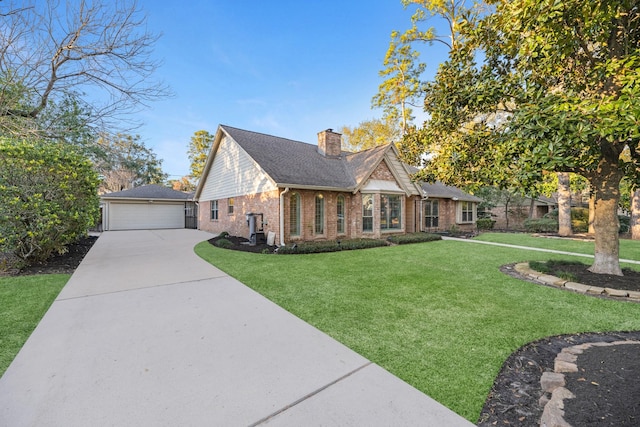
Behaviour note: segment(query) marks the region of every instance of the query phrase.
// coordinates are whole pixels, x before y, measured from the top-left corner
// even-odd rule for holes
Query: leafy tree
[[[418,101],[422,95],[420,76],[426,67],[425,63],[418,63],[419,52],[412,50],[411,44],[403,43],[400,36],[397,32],[393,32],[391,42],[383,63],[385,68],[379,72],[380,76],[386,78],[379,87],[379,91],[372,101],[372,106],[382,108],[388,121],[399,118],[403,135],[407,132],[409,124],[413,119],[411,106],[418,106]]]
[[[64,253],[66,245],[87,234],[88,228],[95,224],[98,217],[97,176],[90,162],[72,146],[67,145],[25,141],[0,138],[0,253],[9,253],[18,258],[21,264],[43,261],[55,253]]]
[[[389,115],[382,119],[373,119],[361,122],[357,127],[352,128],[344,125],[341,130],[342,136],[342,145],[345,150],[355,152],[390,143],[390,142],[397,143],[401,141],[401,130],[397,121],[393,120]]]
[[[425,108],[432,117],[421,135],[424,142],[438,149],[425,174],[452,184],[517,183],[530,188],[540,181],[543,171],[578,173],[589,181],[594,200],[595,257],[591,272],[620,275],[617,208],[620,196],[619,185],[625,173],[634,183],[638,181],[640,158],[640,67],[640,12],[635,1],[626,0],[585,2],[576,0],[541,1],[535,0],[490,0],[496,11],[488,14],[474,26],[466,27],[463,42],[452,50],[448,61],[441,65],[435,80],[429,85]],[[629,149],[631,162],[621,161],[621,154]]]
[[[421,76],[426,68],[426,64],[419,62],[420,52],[414,48],[417,42],[430,44],[437,43],[442,44],[449,49],[455,48],[461,39],[462,34],[460,30],[475,20],[478,14],[478,9],[475,3],[464,0],[401,0],[405,8],[411,7],[415,9],[411,19],[412,24],[411,28],[402,33],[394,30],[391,35],[391,41],[383,62],[384,68],[379,73],[385,80],[380,84],[378,93],[373,97],[372,103],[373,107],[382,108],[386,117],[400,121],[402,134],[407,136],[412,130],[411,123],[413,119],[412,108],[419,104],[420,99],[424,97],[425,91]],[[447,34],[439,34],[432,25],[422,29],[433,18],[440,18],[447,23]]]
[[[94,162],[98,171],[102,178],[101,191],[111,192],[123,190],[146,184],[162,184],[168,176],[162,171],[162,162],[151,149],[145,146],[138,136],[120,134],[114,137],[105,135],[98,140],[98,148],[94,158]]]
[[[213,143],[214,136],[205,130],[199,130],[194,133],[189,143],[188,156],[191,162],[190,169],[191,175],[196,181],[200,179],[204,171],[205,164]]]
[[[165,86],[152,78],[159,64],[151,59],[151,52],[157,36],[147,31],[145,19],[133,1],[112,2],[80,0],[60,5],[58,0],[28,1],[24,2],[0,2],[0,133],[21,136],[49,137],[52,130],[57,130],[57,136],[61,136],[69,109],[60,107],[71,102],[88,112],[83,117],[85,124],[104,132],[130,122],[131,114],[150,101],[167,96],[169,92]],[[42,126],[42,122],[54,124],[56,126]]]
[[[177,180],[170,180],[169,183],[172,189],[178,191],[189,192],[193,191],[197,188],[192,181],[189,176],[185,176]]]

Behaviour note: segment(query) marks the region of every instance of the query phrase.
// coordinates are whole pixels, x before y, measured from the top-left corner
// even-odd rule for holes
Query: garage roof
[[[178,200],[187,201],[193,199],[193,193],[186,193],[174,190],[169,188],[154,184],[150,184],[123,191],[108,193],[101,196],[102,199],[133,199],[156,200]]]

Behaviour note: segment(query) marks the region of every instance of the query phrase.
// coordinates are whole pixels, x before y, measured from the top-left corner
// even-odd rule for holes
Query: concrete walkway
[[[570,255],[572,256],[589,258],[593,259],[595,255],[589,254],[585,254],[549,249],[539,248],[524,246],[501,243],[484,241],[451,237],[444,236],[442,240],[449,240],[472,243],[489,245],[505,247],[510,248],[544,252],[557,254]],[[619,261],[623,263],[638,264],[640,265],[640,261],[627,259],[619,259]]]
[[[104,232],[71,278],[0,381],[0,426],[263,426],[469,426],[473,425],[402,381],[205,262],[193,254],[193,245],[212,236],[195,230]]]

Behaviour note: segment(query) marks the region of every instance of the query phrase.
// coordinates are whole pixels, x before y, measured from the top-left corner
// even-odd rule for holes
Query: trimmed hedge
[[[524,227],[527,232],[536,233],[553,233],[558,232],[558,222],[556,219],[546,218],[540,219],[528,219],[524,221]]]
[[[335,252],[343,250],[352,250],[386,246],[387,242],[383,240],[371,239],[351,239],[349,240],[313,242],[307,242],[279,247],[276,253],[279,254],[307,254],[316,253]]]
[[[491,219],[492,218],[480,218],[476,220],[476,225],[478,230],[491,230],[495,227],[496,221]]]
[[[387,240],[392,243],[397,244],[406,244],[427,242],[441,240],[443,238],[439,235],[431,233],[418,232],[409,234],[401,235],[390,236]]]

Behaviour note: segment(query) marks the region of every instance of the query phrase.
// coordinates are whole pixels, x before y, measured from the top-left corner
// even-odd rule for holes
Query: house
[[[100,203],[102,214],[102,229],[105,231],[141,229],[195,228],[196,228],[197,208],[193,200],[193,194],[176,191],[166,187],[152,184],[133,188],[128,190],[104,194],[100,196]]]
[[[508,200],[503,199],[499,201],[491,208],[484,211],[482,215],[491,217],[495,222],[495,229],[511,229],[520,230],[524,229],[524,222],[528,219],[538,219],[551,212],[557,208],[558,202],[552,198],[540,196],[534,198],[527,196],[519,196],[515,195]]]
[[[433,183],[423,183],[422,186],[423,193],[427,195],[426,199],[422,201],[423,223],[422,231],[439,231],[450,230],[456,228],[463,230],[468,230],[474,226],[477,218],[477,208],[482,199],[464,192],[458,188],[446,185],[440,182]]]
[[[424,212],[425,200],[429,200],[429,193],[425,194],[421,185],[413,182],[408,167],[400,161],[395,146],[390,144],[355,153],[341,151],[341,134],[328,129],[319,133],[317,145],[221,125],[218,129],[195,195],[199,205],[199,229],[217,233],[225,231],[231,234],[250,238],[254,235],[273,234],[278,245],[299,241],[330,240],[345,238],[376,238],[425,230]],[[460,211],[459,226],[474,228],[476,209],[474,200],[470,209]],[[455,218],[440,219],[442,223],[456,222]]]

